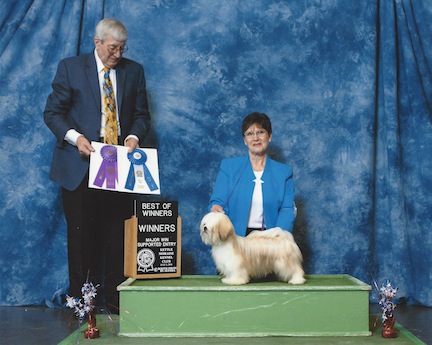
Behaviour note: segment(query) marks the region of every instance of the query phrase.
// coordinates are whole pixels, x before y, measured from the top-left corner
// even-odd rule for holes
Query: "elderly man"
[[[98,141],[114,145],[126,145],[132,152],[148,134],[150,126],[150,115],[148,108],[145,77],[143,67],[138,63],[123,57],[127,49],[126,44],[128,34],[124,24],[114,19],[103,19],[97,25],[94,40],[95,48],[92,53],[68,58],[60,61],[52,86],[53,90],[48,98],[44,114],[45,123],[55,135],[56,139],[50,174],[50,178],[62,187],[63,207],[67,224],[68,252],[70,285],[68,294],[80,298],[82,284],[88,279],[95,284],[100,284],[97,303],[118,312],[118,294],[115,287],[124,280],[123,271],[123,221],[132,215],[132,204],[129,196],[121,193],[88,188],[89,154],[94,151],[90,141]]]

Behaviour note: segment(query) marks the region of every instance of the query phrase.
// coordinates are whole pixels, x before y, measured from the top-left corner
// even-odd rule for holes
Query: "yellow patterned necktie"
[[[104,80],[103,82],[104,100],[105,118],[104,143],[114,145],[118,145],[118,129],[116,111],[116,107],[113,89],[111,81],[109,75],[111,69],[104,67]]]

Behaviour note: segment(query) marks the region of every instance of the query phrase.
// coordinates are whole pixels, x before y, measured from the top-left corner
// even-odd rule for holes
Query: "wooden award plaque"
[[[181,217],[178,216],[178,202],[166,202],[158,201],[156,202],[145,202],[139,203],[139,209],[135,215],[125,221],[124,268],[124,276],[137,279],[148,279],[181,277]]]

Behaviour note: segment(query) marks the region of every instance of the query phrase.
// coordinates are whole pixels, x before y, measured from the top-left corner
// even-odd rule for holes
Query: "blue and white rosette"
[[[150,191],[154,191],[158,189],[158,187],[151,174],[147,166],[146,167],[147,156],[143,150],[136,149],[126,155],[131,164],[126,182],[125,188],[129,190],[133,191],[136,185],[142,188],[145,182],[149,186]]]

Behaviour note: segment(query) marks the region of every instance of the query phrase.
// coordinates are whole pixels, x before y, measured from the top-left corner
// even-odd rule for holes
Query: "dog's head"
[[[210,245],[217,245],[226,241],[230,237],[234,235],[234,229],[233,225],[228,216],[223,213],[217,212],[211,212],[206,214],[201,221],[200,230],[201,239],[205,244]]]

